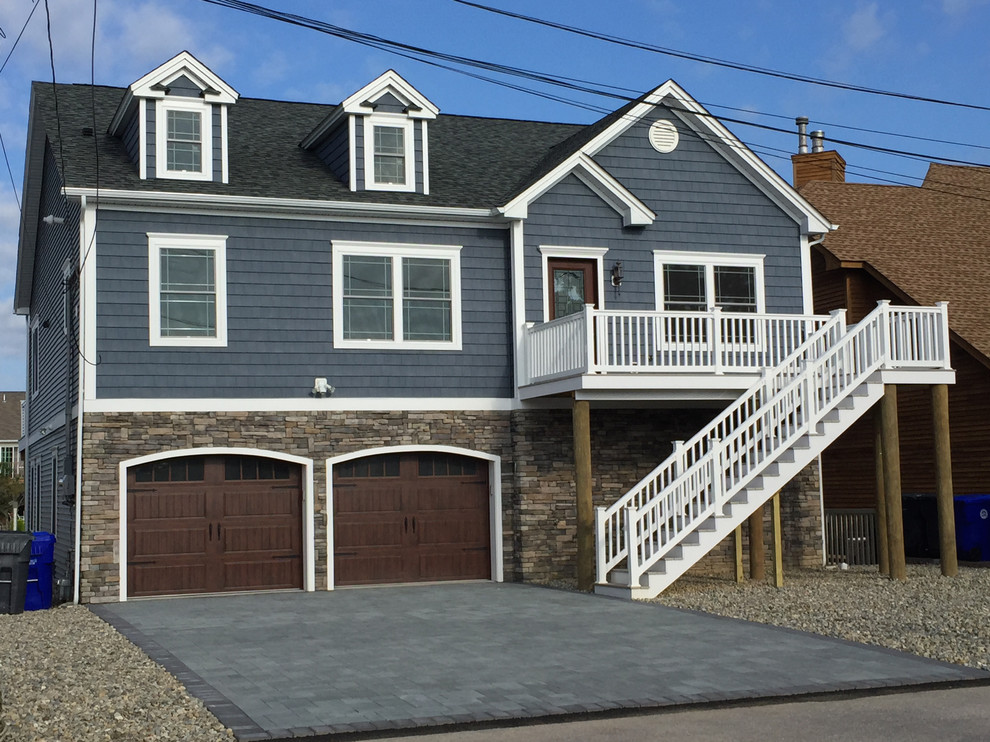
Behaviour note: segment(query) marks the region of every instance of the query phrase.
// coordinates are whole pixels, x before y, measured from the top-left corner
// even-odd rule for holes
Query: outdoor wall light
[[[312,395],[319,398],[319,397],[330,396],[334,393],[335,388],[329,384],[327,378],[314,378],[314,386],[312,390]]]
[[[64,218],[49,214],[43,218],[43,222],[48,225],[60,225],[64,223]]]
[[[616,261],[611,270],[611,284],[615,287],[620,287],[624,278],[622,265],[622,261]]]

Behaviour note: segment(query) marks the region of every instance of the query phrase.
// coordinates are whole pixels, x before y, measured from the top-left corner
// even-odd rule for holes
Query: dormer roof
[[[183,51],[131,84],[128,88],[110,124],[109,133],[115,136],[120,134],[122,127],[126,125],[128,114],[135,99],[160,99],[165,97],[169,86],[181,80],[185,84],[191,84],[200,90],[200,97],[207,102],[228,105],[235,103],[240,94],[187,51]]]
[[[390,97],[398,101],[403,107],[405,115],[412,119],[435,120],[439,113],[439,108],[417,90],[396,72],[390,69],[351,95],[334,108],[331,112],[299,145],[306,149],[319,141],[344,115],[370,115],[375,113],[378,102]]]

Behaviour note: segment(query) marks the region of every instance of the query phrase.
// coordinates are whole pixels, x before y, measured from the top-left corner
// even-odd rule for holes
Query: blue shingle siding
[[[365,188],[364,145],[365,118],[360,116],[353,117],[355,128],[355,152],[353,165],[355,172],[355,187],[357,191],[363,191]]]
[[[329,377],[338,397],[512,397],[508,248],[506,230],[294,221],[244,217],[235,219],[163,214],[150,217],[119,211],[100,213],[98,243],[97,350],[99,357],[97,396],[101,398],[264,397],[306,398],[316,377]],[[332,348],[331,245],[332,240],[461,245],[463,351],[369,351]],[[228,345],[224,348],[149,347],[148,338],[147,232],[227,234]]]
[[[153,101],[148,101],[146,105],[147,116],[146,139],[146,174],[149,179],[156,177],[156,108]]]
[[[137,164],[139,160],[140,134],[140,120],[133,110],[129,123],[124,132],[123,141],[125,149],[131,161]]]
[[[38,343],[37,353],[32,348],[28,359],[38,358],[38,368],[30,368],[29,373],[38,375],[38,394],[31,394],[32,384],[28,379],[28,419],[29,431],[36,430],[52,417],[65,411],[67,394],[73,399],[77,382],[76,367],[67,369],[69,346],[63,330],[63,268],[67,260],[77,262],[78,248],[78,206],[67,202],[60,193],[60,182],[57,162],[50,149],[46,148],[45,165],[40,214],[61,217],[65,220],[63,224],[39,224],[37,249],[35,259],[34,283],[32,290],[31,323],[38,328],[30,337]]]
[[[333,174],[343,183],[349,183],[349,161],[350,157],[349,148],[348,123],[344,120],[332,130],[316,150],[317,155],[330,169]]]
[[[385,93],[374,101],[374,109],[376,113],[405,113],[405,106],[400,100],[390,93]]]
[[[422,125],[421,121],[414,121],[413,127],[414,135],[414,153],[415,189],[417,193],[422,193],[425,189],[424,166],[423,148]]]
[[[706,142],[662,107],[653,115],[636,124],[595,156],[595,160],[658,215],[653,225],[641,228],[622,228],[621,217],[574,176],[568,177],[530,206],[526,228],[526,312],[528,321],[543,321],[543,293],[539,245],[582,246],[609,248],[602,265],[606,273],[616,260],[622,260],[625,278],[619,292],[606,285],[605,306],[617,309],[655,309],[653,250],[765,254],[764,268],[767,312],[801,312],[803,307],[800,254],[800,226],[730,164]],[[672,121],[678,128],[681,142],[673,152],[663,155],[652,148],[647,137],[648,126],[658,117]]]
[[[215,106],[211,106],[212,125],[212,134],[213,182],[222,182],[223,178],[223,159],[222,155],[223,149],[223,143],[221,119],[221,107]]]
[[[196,98],[201,97],[202,89],[188,78],[186,75],[181,75],[169,83],[167,95],[185,97],[192,97]]]

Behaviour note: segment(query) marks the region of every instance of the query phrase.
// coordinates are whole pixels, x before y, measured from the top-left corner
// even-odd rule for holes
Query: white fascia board
[[[144,399],[128,398],[104,398],[86,401],[86,413],[195,412],[209,413],[214,412],[383,412],[392,410],[399,411],[511,411],[517,407],[514,398],[453,397],[445,398],[322,398],[301,397],[295,398],[182,398],[173,399],[153,398]]]
[[[408,106],[412,106],[419,109],[410,111],[406,115],[411,118],[422,119],[435,119],[440,111],[437,107],[397,73],[390,69],[368,84],[363,87],[341,102],[340,109],[348,113],[365,115],[373,113],[373,109],[364,103],[375,100],[386,92],[391,92]]]
[[[255,216],[275,216],[281,214],[296,216],[323,217],[348,216],[381,217],[393,216],[408,219],[444,219],[460,221],[492,223],[504,228],[508,223],[496,210],[485,208],[444,207],[401,204],[363,203],[263,197],[229,196],[214,194],[180,193],[100,189],[72,187],[65,189],[66,195],[98,197],[101,208],[123,207],[154,207],[191,210],[201,213],[226,213],[249,212]]]
[[[657,218],[656,214],[588,155],[580,151],[574,153],[559,165],[505,205],[498,210],[509,219],[526,219],[528,215],[528,206],[543,195],[570,174],[574,174],[623,217],[624,226],[642,226],[649,225]]]
[[[668,80],[648,95],[623,116],[585,145],[581,151],[594,156],[659,105],[669,96],[678,102],[682,108],[668,107],[677,117],[714,147],[745,176],[800,223],[805,233],[824,233],[834,229],[828,219],[805,199],[771,168],[673,80]]]

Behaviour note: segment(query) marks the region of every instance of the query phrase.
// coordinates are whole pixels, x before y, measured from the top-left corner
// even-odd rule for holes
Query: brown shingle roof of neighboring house
[[[990,240],[986,227],[990,213],[990,168],[931,166],[923,187],[820,182],[809,182],[798,190],[840,228],[826,237],[821,248],[849,267],[863,267],[920,305],[931,305],[939,301],[949,301],[950,329],[990,366]]]
[[[25,392],[0,392],[0,441],[17,441],[21,436],[21,402],[25,397]]]

